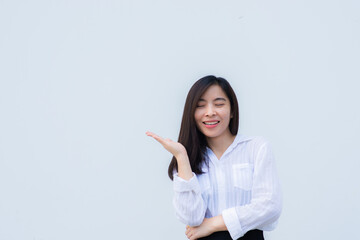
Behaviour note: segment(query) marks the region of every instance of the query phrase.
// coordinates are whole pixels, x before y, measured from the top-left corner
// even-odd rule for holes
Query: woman
[[[145,133],[160,143],[174,156],[170,164],[168,173],[174,184],[174,205],[177,217],[187,225],[185,233],[189,240],[202,239],[239,239],[243,240],[256,239],[264,239],[262,230],[273,230],[280,215],[281,209],[281,195],[273,157],[269,144],[263,137],[248,137],[238,133],[239,116],[237,99],[233,90],[230,85],[225,79],[213,76],[206,76],[197,81],[190,90],[186,99],[178,142],[163,138],[151,132]]]

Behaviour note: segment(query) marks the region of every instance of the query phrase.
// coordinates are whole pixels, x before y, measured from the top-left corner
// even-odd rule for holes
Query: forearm
[[[188,154],[181,154],[183,155],[176,156],[178,167],[178,176],[183,179],[186,180],[190,180],[193,176],[192,170],[190,164],[189,159],[187,155]]]
[[[218,216],[210,218],[205,218],[201,224],[200,226],[196,226],[192,227],[191,226],[187,226],[186,234],[189,239],[197,239],[199,238],[208,236],[214,233],[214,232],[225,231],[227,230],[222,215],[218,215]]]

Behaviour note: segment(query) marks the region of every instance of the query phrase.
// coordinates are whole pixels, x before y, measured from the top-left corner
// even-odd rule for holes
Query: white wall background
[[[172,206],[172,183],[167,177],[167,167],[171,156],[154,141],[144,135],[148,129],[176,140],[186,94],[193,82],[204,75],[213,74],[227,78],[237,93],[240,104],[242,133],[265,136],[273,145],[284,192],[284,209],[278,228],[267,235],[267,239],[337,239],[356,238],[360,212],[359,94],[360,64],[360,2],[353,0],[309,0],[295,1],[275,0],[209,1],[124,0],[0,1],[0,240],[157,239],[186,240],[183,225],[175,218]]]

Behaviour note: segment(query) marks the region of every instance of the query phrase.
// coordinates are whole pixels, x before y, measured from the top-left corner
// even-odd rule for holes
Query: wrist
[[[176,158],[178,167],[178,175],[179,177],[184,179],[185,180],[190,180],[193,176],[193,175],[189,160],[187,155],[181,155]]]
[[[223,218],[222,215],[217,215],[219,216],[212,217],[211,220],[212,230],[213,228],[215,232],[220,231],[226,231],[227,229],[227,227],[226,226]]]
[[[178,165],[179,164],[189,163],[189,159],[186,153],[181,153],[175,156],[175,157],[177,161]]]

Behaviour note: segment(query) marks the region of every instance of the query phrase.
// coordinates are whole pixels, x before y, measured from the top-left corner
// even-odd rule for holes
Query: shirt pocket
[[[232,167],[233,184],[235,188],[236,187],[242,189],[246,191],[250,191],[252,189],[253,181],[253,165],[248,163],[242,163],[240,164],[234,164]]]

